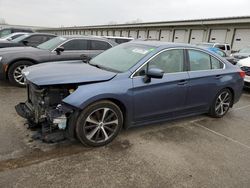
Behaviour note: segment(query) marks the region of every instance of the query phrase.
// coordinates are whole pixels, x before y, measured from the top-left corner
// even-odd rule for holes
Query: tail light
[[[247,74],[243,71],[240,71],[239,73],[240,77],[244,79],[246,75]]]

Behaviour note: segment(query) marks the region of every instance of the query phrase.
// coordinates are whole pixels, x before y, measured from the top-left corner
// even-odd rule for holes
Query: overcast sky
[[[45,26],[51,27],[66,26],[77,26],[107,24],[112,22],[119,23],[123,23],[138,19],[144,22],[155,21],[163,21],[187,19],[194,19],[207,18],[222,17],[241,16],[250,15],[250,0],[168,0],[107,0],[0,0],[0,18],[4,18],[7,23],[12,24],[24,25]]]

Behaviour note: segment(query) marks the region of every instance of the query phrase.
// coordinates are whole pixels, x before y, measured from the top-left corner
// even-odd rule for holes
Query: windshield
[[[56,37],[52,39],[41,44],[37,46],[37,48],[47,50],[53,50],[65,41],[68,39],[61,37]]]
[[[155,49],[155,48],[156,47],[137,44],[130,43],[126,43],[117,46],[106,51],[92,59],[90,62],[91,65],[95,65],[101,68],[109,69],[109,70],[117,72],[125,72],[129,70],[132,67],[140,60],[144,57],[149,53]]]
[[[29,36],[29,34],[25,34],[21,36],[16,38],[17,39],[13,39],[12,41],[17,43],[21,41],[27,37]]]
[[[238,52],[243,53],[250,53],[250,48],[245,48],[243,49],[242,49]]]

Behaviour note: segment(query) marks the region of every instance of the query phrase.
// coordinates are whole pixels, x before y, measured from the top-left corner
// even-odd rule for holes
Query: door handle
[[[178,85],[185,85],[189,82],[186,80],[182,80],[178,82]]]
[[[216,77],[214,78],[219,79],[223,77],[224,76],[220,75],[216,75]]]

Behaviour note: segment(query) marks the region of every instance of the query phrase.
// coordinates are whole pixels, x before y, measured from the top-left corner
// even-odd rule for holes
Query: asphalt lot
[[[114,142],[107,146],[100,148],[87,148],[76,142],[67,141],[55,144],[46,144],[39,141],[33,141],[30,137],[33,133],[24,127],[25,121],[17,116],[14,109],[14,105],[25,100],[25,89],[16,88],[0,81],[0,187],[114,187],[228,187],[250,187],[250,91],[245,91],[239,103],[237,103],[223,119],[212,119],[205,115],[197,116],[169,122],[159,125],[153,125],[130,129],[122,132]]]

